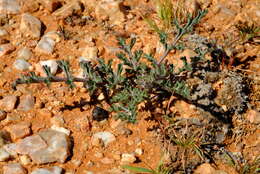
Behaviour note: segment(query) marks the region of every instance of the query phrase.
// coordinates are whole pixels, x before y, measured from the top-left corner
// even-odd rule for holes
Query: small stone
[[[111,164],[115,163],[115,160],[110,158],[104,157],[106,158],[102,158],[100,161],[101,163],[106,164]]]
[[[8,33],[5,29],[1,29],[0,27],[0,37],[8,35]]]
[[[0,121],[4,120],[6,118],[7,114],[5,111],[0,110]]]
[[[90,171],[84,171],[84,174],[94,174],[94,172]]]
[[[24,111],[28,111],[32,109],[33,109],[35,103],[35,99],[34,96],[30,95],[24,95],[26,96],[22,96],[20,99],[20,102],[17,108],[19,110]]]
[[[0,14],[16,14],[20,12],[20,8],[19,3],[15,0],[0,0]]]
[[[23,165],[27,165],[31,163],[31,160],[28,155],[22,155],[18,158],[20,158],[20,163]]]
[[[15,50],[15,48],[12,44],[8,43],[0,45],[0,57],[4,56],[5,55],[9,54]]]
[[[22,165],[18,163],[14,163],[12,164],[8,164],[3,167],[3,174],[27,174],[27,171],[21,166]]]
[[[13,125],[8,126],[6,129],[11,135],[12,139],[15,140],[22,138],[24,138],[24,137],[29,135],[31,132],[30,128],[31,124],[27,122],[23,122]]]
[[[215,170],[216,171],[210,164],[206,163],[202,164],[194,171],[194,174],[203,174],[201,173],[206,174],[215,174]]]
[[[118,134],[128,136],[132,134],[132,130],[129,129],[125,127],[121,126],[119,126],[119,128],[118,126],[116,130]]]
[[[4,148],[0,148],[0,162],[2,162],[8,160],[11,156]]]
[[[56,131],[61,132],[69,136],[70,134],[70,130],[66,129],[62,127],[59,127],[55,125],[54,125],[50,128]]]
[[[82,11],[81,5],[83,5],[78,1],[73,1],[75,2],[71,2],[65,5],[54,12],[53,15],[59,18],[62,18],[63,19],[67,17],[72,15],[73,14],[80,14]]]
[[[43,68],[41,67],[45,66],[48,66],[50,68],[50,72],[54,75],[55,75],[58,69],[58,65],[56,61],[57,60],[48,60],[44,61],[40,61],[39,66],[40,64],[41,69],[39,70],[43,72]]]
[[[93,120],[100,121],[107,119],[108,119],[109,115],[108,111],[107,111],[100,107],[95,107],[92,112],[92,116]]]
[[[122,154],[121,163],[124,164],[130,164],[135,162],[136,160],[136,158],[134,154],[124,153]]]
[[[95,133],[92,137],[92,143],[94,140],[101,139],[105,146],[109,146],[107,145],[109,144],[116,140],[115,136],[111,133],[109,132],[97,132],[99,133]]]
[[[260,112],[259,112],[255,110],[249,110],[246,114],[246,119],[251,123],[256,124],[260,124]]]
[[[41,32],[41,25],[42,25],[40,20],[37,18],[27,13],[23,13],[21,17],[20,30],[23,35],[27,37],[38,38],[40,38]]]
[[[120,160],[121,158],[121,154],[118,150],[116,153],[115,151],[112,155],[115,160]]]
[[[139,156],[141,156],[143,153],[143,149],[139,148],[138,147],[135,151],[135,154]]]
[[[61,174],[62,172],[62,168],[57,166],[53,166],[55,167],[48,168],[44,168],[36,169],[32,172],[30,173],[33,174]]]
[[[23,47],[23,48],[19,50],[17,54],[17,58],[20,59],[28,60],[32,57],[32,53],[30,49],[26,47]]]
[[[12,111],[15,107],[17,101],[17,97],[13,95],[7,95],[9,96],[5,96],[1,101],[0,99],[0,108],[6,111]]]
[[[52,38],[45,36],[43,36],[36,46],[36,51],[40,53],[47,54],[52,54],[54,49],[55,44],[55,40],[52,39]]]
[[[32,65],[25,60],[23,59],[17,59],[14,63],[13,65],[15,69],[22,71],[28,70],[30,67]]]

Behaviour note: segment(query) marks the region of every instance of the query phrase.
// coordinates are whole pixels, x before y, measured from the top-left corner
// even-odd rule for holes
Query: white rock
[[[134,163],[136,160],[136,158],[134,154],[127,153],[123,153],[122,155],[121,162],[123,164],[127,164]]]
[[[3,36],[9,35],[8,34],[8,32],[4,29],[0,29],[0,37]]]
[[[137,148],[135,151],[135,155],[136,154],[140,156],[143,154],[143,150],[141,148]]]
[[[22,155],[18,158],[20,158],[20,163],[23,165],[27,165],[31,163],[31,160],[28,155]]]
[[[8,160],[11,156],[5,149],[1,148],[0,149],[0,162],[2,162]]]
[[[20,30],[24,36],[29,37],[35,38],[39,38],[41,34],[41,21],[37,18],[27,13],[23,13],[21,17]]]
[[[85,47],[83,51],[81,56],[91,60],[93,59],[93,60],[97,59],[98,54],[98,50],[97,47],[93,46],[89,46]]]
[[[52,53],[54,49],[55,44],[55,40],[49,37],[43,36],[39,42],[38,43],[36,47],[36,51],[41,53],[48,54],[52,54]]]
[[[58,69],[58,65],[56,61],[54,60],[48,60],[44,61],[40,61],[39,65],[40,63],[40,66],[44,66],[45,65],[51,68],[50,69],[50,70],[52,74],[56,74],[56,73]]]
[[[63,169],[57,166],[53,166],[55,167],[48,168],[50,169],[44,168],[37,169],[30,173],[33,174],[61,174],[62,170]]]
[[[22,71],[28,70],[30,67],[32,65],[25,60],[23,59],[17,59],[14,63],[13,65],[15,69]]]
[[[0,0],[0,14],[16,14],[20,12],[20,8],[19,3],[15,0]]]
[[[105,146],[108,146],[108,144],[116,140],[115,136],[111,133],[109,132],[97,132],[99,133],[95,133],[92,137],[92,140],[99,139],[101,139],[103,142]]]
[[[69,136],[70,134],[70,130],[66,129],[62,127],[59,127],[55,125],[54,125],[50,128],[56,131],[61,132]]]
[[[20,59],[28,60],[32,57],[32,53],[30,49],[26,47],[24,47],[18,51],[17,58]]]

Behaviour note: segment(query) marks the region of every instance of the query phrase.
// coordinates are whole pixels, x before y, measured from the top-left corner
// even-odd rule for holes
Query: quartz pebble
[[[127,153],[123,153],[122,155],[121,162],[123,164],[130,164],[135,162],[136,160],[136,158],[134,154]]]
[[[17,58],[20,59],[28,60],[32,57],[32,53],[30,49],[26,47],[23,47],[23,48],[19,50],[17,54]]]
[[[23,13],[21,17],[20,30],[23,35],[27,37],[38,38],[40,38],[41,32],[41,21],[37,18],[27,13]]]
[[[108,147],[108,143],[109,144],[116,140],[115,136],[111,133],[109,132],[97,132],[99,133],[95,133],[92,137],[92,142],[96,140],[100,140],[98,139],[102,140],[102,141],[106,147],[107,145]]]
[[[30,174],[61,174],[62,172],[62,168],[57,166],[56,166],[49,168],[44,168],[36,169]]]
[[[22,71],[28,70],[30,67],[32,65],[25,60],[23,59],[17,59],[14,63],[13,65],[15,69]]]
[[[0,148],[0,162],[2,162],[8,160],[11,156],[4,148]]]
[[[23,137],[28,136],[31,132],[30,128],[31,124],[27,122],[22,122],[12,125],[8,126],[6,129],[9,133],[10,131],[10,134],[13,140],[18,140],[16,139],[25,138]]]
[[[1,101],[0,99],[0,109],[3,109],[5,111],[12,111],[15,107],[17,101],[17,97],[13,95],[9,95],[5,96]]]

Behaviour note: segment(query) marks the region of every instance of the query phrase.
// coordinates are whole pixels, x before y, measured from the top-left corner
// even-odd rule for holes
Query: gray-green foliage
[[[184,65],[179,71],[174,71],[174,65],[163,61],[171,49],[174,49],[178,40],[185,34],[191,30],[194,25],[198,23],[201,18],[206,12],[201,10],[195,18],[189,17],[187,24],[181,27],[176,19],[174,22],[178,32],[172,44],[168,42],[168,36],[166,32],[160,31],[158,32],[161,43],[164,45],[165,51],[164,55],[157,61],[153,55],[146,54],[141,50],[133,50],[137,38],[131,38],[128,43],[126,39],[122,38],[118,38],[118,43],[120,47],[121,51],[117,54],[117,58],[121,60],[116,69],[112,68],[113,60],[109,60],[107,63],[101,58],[98,59],[98,64],[94,65],[88,61],[83,61],[79,64],[84,73],[84,77],[80,78],[74,77],[70,72],[68,63],[64,61],[58,61],[58,64],[65,74],[64,78],[53,76],[48,67],[44,66],[44,69],[47,77],[36,76],[35,73],[31,73],[16,80],[14,87],[18,84],[27,83],[35,83],[44,82],[49,85],[52,82],[66,82],[71,88],[75,87],[74,82],[82,82],[92,96],[93,95],[100,91],[107,94],[107,100],[111,105],[111,111],[115,111],[118,118],[124,119],[130,122],[136,122],[137,108],[138,104],[147,101],[152,102],[152,99],[158,97],[163,94],[166,96],[176,95],[184,98],[189,99],[189,89],[185,83],[185,78],[179,74],[185,71],[192,71],[192,66],[187,63],[186,58],[182,58]],[[151,63],[146,65],[141,59],[145,59]]]

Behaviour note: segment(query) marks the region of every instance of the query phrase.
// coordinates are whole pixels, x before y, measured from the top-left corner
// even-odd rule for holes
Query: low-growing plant
[[[247,22],[239,22],[239,23],[235,25],[235,26],[239,32],[239,33],[241,37],[242,42],[244,42],[251,41],[254,37],[259,36],[260,36],[260,27],[254,24],[255,23],[250,24]]]
[[[118,43],[120,47],[121,51],[115,56],[122,61],[117,66],[116,70],[112,67],[113,61],[112,59],[106,62],[102,58],[98,58],[98,64],[96,65],[89,61],[84,61],[80,62],[80,66],[83,70],[83,78],[75,77],[71,74],[68,62],[61,60],[57,61],[60,68],[64,71],[65,77],[58,77],[51,74],[49,67],[43,66],[46,76],[46,77],[37,76],[34,72],[30,72],[28,76],[23,76],[15,81],[13,85],[14,89],[18,84],[29,83],[36,83],[43,82],[48,85],[52,82],[65,82],[71,88],[75,87],[74,82],[82,82],[92,97],[100,91],[102,91],[106,97],[107,95],[107,100],[111,105],[111,111],[115,111],[118,118],[126,120],[133,123],[136,121],[137,109],[138,104],[147,101],[152,103],[157,98],[163,95],[168,96],[175,95],[181,98],[189,99],[189,89],[185,82],[185,75],[180,74],[186,71],[192,71],[191,67],[187,62],[185,57],[182,58],[184,65],[178,72],[174,71],[174,65],[164,61],[171,50],[174,49],[177,43],[183,35],[191,31],[194,25],[196,25],[205,14],[207,11],[199,11],[198,15],[193,18],[189,15],[188,22],[182,27],[176,19],[173,21],[178,32],[173,41],[169,42],[167,33],[161,30],[158,31],[160,41],[164,46],[165,50],[163,55],[158,60],[152,55],[146,54],[141,50],[133,50],[133,47],[136,41],[136,37],[129,40],[122,38],[118,38]],[[146,59],[151,64],[146,64],[142,59]]]

